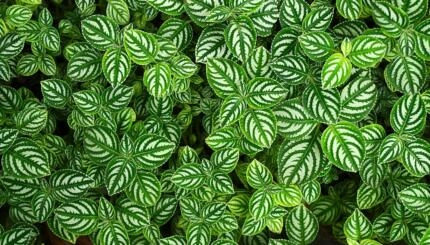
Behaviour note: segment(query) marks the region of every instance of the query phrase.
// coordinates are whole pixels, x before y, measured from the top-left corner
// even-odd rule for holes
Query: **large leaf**
[[[414,135],[418,134],[423,131],[426,121],[426,110],[423,101],[419,95],[407,95],[409,94],[403,96],[396,102],[392,108],[390,115],[390,123],[395,132],[400,134],[404,133]]]
[[[323,122],[330,124],[337,123],[341,108],[341,99],[339,91],[336,89],[326,89],[324,90],[314,84],[310,84],[304,91],[302,97],[302,102],[303,106],[308,114],[314,119],[318,121]]]
[[[159,49],[157,39],[151,34],[138,30],[127,30],[124,34],[124,47],[128,55],[134,63],[141,65],[145,65],[155,61],[155,58]]]
[[[272,144],[275,138],[277,131],[276,118],[271,110],[266,109],[264,110],[248,110],[242,117],[239,122],[241,131],[245,136],[249,140],[254,143],[262,147],[269,148]]]
[[[409,210],[415,213],[419,214],[428,215],[430,212],[430,185],[423,183],[419,183],[408,187],[404,189],[399,193],[399,197],[401,201],[405,206]]]
[[[425,62],[419,58],[415,56],[407,56],[403,57],[398,57],[391,62],[385,69],[385,74],[386,82],[393,85],[395,89],[400,91],[404,93],[415,93],[419,92],[425,83],[426,77],[426,71]]]
[[[105,50],[109,48],[114,46],[116,43],[117,36],[119,32],[119,28],[118,24],[111,19],[105,16],[101,15],[92,15],[82,21],[82,33],[87,42],[91,44],[95,48],[101,50]]]
[[[377,1],[372,4],[373,18],[376,24],[378,24],[386,35],[394,37],[398,37],[404,28],[408,27],[409,21],[407,14],[402,10],[392,5],[391,3],[383,1]]]
[[[145,134],[137,138],[135,142],[134,152],[133,156],[138,166],[144,169],[148,169],[149,170],[154,169],[160,166],[168,160],[176,146],[173,142],[169,141],[167,138],[153,134]]]
[[[75,201],[62,204],[57,208],[55,210],[55,217],[64,229],[70,232],[77,234],[84,235],[92,233],[96,229],[98,224],[97,205],[95,201],[88,199],[80,199]]]
[[[307,136],[302,139],[293,141],[285,140],[280,147],[277,158],[279,180],[286,184],[301,184],[314,179],[318,177],[323,167],[324,157],[316,134]]]
[[[266,108],[274,106],[284,98],[285,98],[287,91],[275,80],[267,78],[255,78],[248,82],[246,87],[247,93],[246,102],[251,108],[258,109]]]
[[[345,83],[350,77],[352,68],[351,61],[339,53],[335,53],[328,58],[325,62],[322,71],[322,88],[327,89],[338,87]]]
[[[376,85],[374,83],[370,78],[366,77],[357,77],[357,78],[348,83],[342,90],[341,95],[341,104],[340,119],[347,121],[356,122],[361,120],[365,118],[370,112],[376,104],[378,94]]]
[[[422,176],[430,174],[430,144],[425,140],[419,138],[415,140],[407,142],[405,145],[403,155],[402,153],[401,161],[403,165],[412,175],[422,177]]]
[[[318,220],[311,211],[304,206],[300,205],[289,212],[286,221],[286,232],[289,238],[294,241],[298,243],[305,244],[310,244],[315,240],[318,233],[319,227]]]
[[[232,61],[226,59],[220,58],[209,59],[207,63],[206,68],[207,79],[209,84],[217,95],[222,98],[226,98],[228,96],[233,94],[240,95],[245,92],[245,86],[246,74],[243,68],[236,63]]]
[[[126,159],[122,158],[114,158],[108,163],[106,167],[104,179],[106,186],[109,195],[113,195],[122,191],[130,185],[134,179],[136,175],[136,168],[134,164],[130,161]]]
[[[348,239],[349,238],[355,240],[359,240],[370,237],[372,233],[372,226],[370,222],[366,216],[358,209],[355,209],[353,213],[348,217],[344,224],[343,229],[344,232]]]
[[[102,60],[102,67],[103,73],[106,78],[114,87],[124,82],[128,76],[130,72],[131,68],[131,61],[129,57],[123,49],[114,48],[112,49],[108,49],[105,53]]]
[[[224,28],[215,26],[213,27],[208,27],[203,30],[198,39],[195,49],[195,54],[196,62],[206,63],[208,59],[215,58],[227,58],[231,56],[231,54],[225,42],[224,36]]]
[[[66,169],[62,170],[59,170],[53,173],[50,177],[50,185],[53,190],[52,194],[55,199],[61,202],[66,202],[75,200],[79,198],[84,195],[94,182],[94,180],[87,175],[79,171],[70,169]]]
[[[252,52],[256,45],[256,31],[252,22],[248,17],[240,17],[230,23],[225,30],[224,33],[225,40],[228,48],[237,58],[243,62],[245,62]]]
[[[353,172],[357,172],[361,166],[365,156],[365,141],[358,127],[351,123],[341,122],[335,125],[331,125],[326,129],[325,129],[321,138],[321,144],[323,152],[332,163],[344,171]]]
[[[84,148],[89,157],[98,163],[107,163],[118,154],[119,150],[119,141],[118,137],[116,133],[106,127],[102,126],[98,126],[96,127],[91,127],[85,131],[84,140]]]
[[[351,51],[349,54],[348,58],[351,60],[352,64],[360,68],[364,68],[373,67],[382,60],[385,54],[386,50],[386,45],[380,40],[374,37],[366,36],[359,36],[352,40],[352,44]]]
[[[317,125],[317,121],[313,119],[309,113],[305,109],[302,105],[302,101],[301,98],[293,98],[295,99],[286,100],[274,108],[273,111],[277,119],[278,134],[279,133],[287,139],[298,139],[310,134]]]
[[[37,178],[50,175],[50,161],[48,156],[44,149],[37,144],[33,141],[29,139],[25,138],[17,138],[9,150],[5,152],[2,156],[2,164],[5,175],[26,179],[31,178]]]

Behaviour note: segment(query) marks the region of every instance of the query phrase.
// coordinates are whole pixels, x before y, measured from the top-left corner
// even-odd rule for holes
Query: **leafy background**
[[[0,244],[33,244],[59,237],[74,244],[81,237],[95,244],[307,244],[340,243],[367,245],[395,243],[428,244],[430,240],[430,188],[427,177],[430,173],[430,150],[427,115],[430,110],[429,70],[430,50],[430,25],[428,0],[403,1],[329,0],[186,0],[51,0],[7,0],[0,3],[0,201],[1,207]]]

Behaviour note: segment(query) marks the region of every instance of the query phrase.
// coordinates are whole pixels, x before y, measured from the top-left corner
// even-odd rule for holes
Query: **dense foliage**
[[[322,243],[321,239],[331,232],[337,241],[354,245],[375,245],[403,240],[409,244],[430,244],[430,133],[426,119],[430,109],[430,24],[428,0],[314,0],[96,0],[7,0],[0,2],[0,204],[1,208],[0,245],[45,243],[43,233],[50,232],[64,240],[74,243],[79,237],[88,236],[94,244],[178,244],[205,245],[261,244],[284,245]]]

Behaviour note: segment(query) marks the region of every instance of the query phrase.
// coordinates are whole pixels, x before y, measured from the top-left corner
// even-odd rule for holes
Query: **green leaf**
[[[216,58],[228,58],[232,55],[227,46],[224,37],[224,28],[215,26],[211,26],[204,29],[198,38],[197,43],[195,49],[195,56],[196,62],[202,63],[206,63],[209,59]]]
[[[404,57],[398,57],[386,67],[385,72],[385,76],[386,82],[393,85],[395,89],[400,91],[404,93],[417,93],[421,90],[425,83],[426,79],[426,69],[425,62],[419,58],[415,56],[408,56]]]
[[[144,72],[143,82],[147,89],[150,94],[155,97],[165,97],[171,93],[171,83],[172,85],[171,71],[169,65],[165,63],[158,63]]]
[[[50,161],[47,154],[43,148],[42,148],[32,140],[25,138],[18,138],[10,148],[2,156],[2,162],[3,170],[5,175],[20,178],[26,179],[43,177],[50,175]]]
[[[309,69],[308,64],[304,58],[300,56],[292,55],[287,55],[279,58],[274,61],[270,66],[277,76],[284,82],[288,85],[295,85],[300,84],[305,82],[308,77],[308,73]]]
[[[109,222],[104,224],[100,229],[97,234],[97,243],[100,244],[105,245],[109,244],[126,245],[130,244],[129,237],[127,231],[123,225],[119,222],[115,221],[113,222]]]
[[[316,201],[320,197],[321,193],[321,185],[318,181],[314,180],[305,183],[300,186],[302,188],[300,189],[303,196],[303,200],[307,203],[310,204]]]
[[[317,125],[317,123],[305,109],[302,104],[302,98],[293,98],[295,99],[286,100],[274,108],[273,111],[277,119],[277,123],[278,133],[284,137],[284,138],[294,140],[299,139],[308,135],[312,132]]]
[[[258,219],[251,216],[248,216],[245,220],[242,227],[242,235],[247,236],[252,236],[258,234],[263,231],[263,230],[266,226],[266,220],[264,219]]]
[[[355,209],[353,213],[348,217],[344,224],[343,228],[344,234],[345,232],[346,237],[355,240],[359,240],[363,239],[368,238],[371,236],[372,232],[372,226],[370,222],[366,216],[358,209]]]
[[[81,24],[82,34],[86,41],[91,44],[95,48],[101,50],[106,50],[109,48],[114,47],[117,43],[117,36],[119,32],[119,27],[117,23],[110,18],[102,15],[93,15],[83,20]]]
[[[107,190],[109,195],[111,196],[115,194],[119,193],[129,186],[133,181],[136,176],[137,171],[135,165],[130,161],[124,158],[115,158],[108,162],[106,167],[104,179]]]
[[[409,20],[407,14],[401,9],[394,6],[388,2],[382,1],[377,1],[372,4],[373,20],[381,27],[383,32],[387,35],[391,37],[398,37],[401,33],[409,24]]]
[[[92,80],[96,78],[102,74],[101,56],[97,52],[88,50],[86,51],[82,51],[74,55],[70,60],[67,66],[67,75],[70,79],[78,81],[87,81]]]
[[[388,168],[387,168],[386,164],[378,162],[377,158],[372,158],[374,159],[366,159],[363,163],[361,169],[359,170],[360,176],[363,182],[370,186],[375,188],[381,185],[385,179],[387,175]]]
[[[230,127],[225,127],[223,128],[218,130],[210,134],[205,140],[206,143],[211,149],[216,150],[220,150],[225,148],[229,148],[236,147],[236,143],[237,144],[240,137],[236,128]]]
[[[87,175],[79,171],[70,169],[65,169],[61,170],[58,170],[53,173],[50,178],[50,185],[52,188],[52,194],[54,198],[58,201],[63,202],[68,202],[73,201],[82,197],[93,184],[94,180]]]
[[[386,196],[385,188],[383,186],[375,187],[366,184],[362,184],[357,191],[357,205],[360,210],[369,209],[381,203],[385,200]]]
[[[6,13],[6,22],[10,23],[16,27],[24,25],[30,20],[32,16],[32,12],[31,9],[26,6],[18,5],[12,5],[7,8]]]
[[[250,110],[246,111],[242,117],[239,122],[241,131],[248,140],[262,147],[269,148],[272,144],[274,142],[277,131],[277,125],[276,118],[272,111],[267,109],[263,109],[259,110]]]
[[[205,20],[207,22],[217,23],[221,23],[227,20],[230,16],[232,12],[230,8],[226,6],[222,5],[218,6],[217,6],[210,10],[210,11],[206,17]]]
[[[425,140],[419,138],[415,140],[407,142],[404,147],[404,151],[401,158],[401,161],[403,165],[412,175],[420,177],[430,174],[430,144]]]
[[[314,31],[322,31],[326,30],[329,26],[332,20],[334,13],[334,9],[331,7],[318,7],[320,8],[316,8],[312,9],[309,13],[307,13],[302,23],[302,27],[304,30],[309,32]]]
[[[45,191],[40,191],[34,195],[31,201],[31,204],[32,210],[38,222],[43,222],[47,220],[51,214],[53,212],[54,208],[55,201],[53,197],[50,193],[46,193]]]
[[[108,128],[104,126],[98,126],[96,127],[91,127],[85,130],[83,143],[85,151],[89,157],[98,163],[107,163],[118,154],[119,150],[119,141],[118,137],[115,132]]]
[[[224,32],[224,37],[228,48],[232,53],[236,57],[243,63],[248,59],[254,49],[256,45],[256,39],[257,35],[256,31],[252,22],[248,17],[243,16],[237,18],[229,24],[226,28]]]
[[[249,209],[250,213],[254,218],[259,219],[266,217],[270,212],[272,209],[274,205],[274,201],[272,197],[268,191],[264,189],[260,189],[255,192],[254,192],[249,201]]]
[[[136,139],[135,143],[134,152],[133,156],[136,162],[137,166],[144,169],[151,170],[157,168],[166,162],[170,157],[174,150],[176,146],[173,142],[169,141],[167,138],[153,134],[145,134]]]
[[[20,133],[28,135],[33,135],[39,133],[46,125],[48,116],[48,112],[46,109],[42,109],[35,107],[32,107],[24,109],[17,114],[15,119],[17,128],[20,132]]]
[[[24,46],[24,38],[17,34],[12,32],[7,34],[0,38],[0,57],[9,59],[14,57],[18,55],[23,50]]]
[[[389,162],[393,161],[394,160],[400,156],[404,150],[404,143],[403,141],[398,135],[394,134],[389,134],[381,143],[378,153],[378,162],[382,163]]]
[[[40,57],[39,56],[38,64],[37,64],[39,68],[42,73],[48,76],[52,76],[56,74],[57,70],[56,63],[54,59],[51,55],[44,55]]]
[[[130,17],[130,12],[127,5],[126,1],[122,0],[109,0],[106,9],[106,15],[120,25],[125,25],[129,23]]]
[[[40,82],[41,84],[41,90],[43,97],[43,102],[49,106],[55,108],[62,108],[65,106],[69,99],[72,93],[72,89],[69,83],[63,80],[57,79],[48,79]]]
[[[336,89],[322,89],[314,84],[310,84],[304,91],[302,97],[302,103],[305,110],[312,118],[318,121],[329,124],[337,123],[341,108],[341,97],[339,91]]]
[[[130,233],[136,233],[136,231],[141,231],[143,227],[149,225],[149,221],[150,217],[147,209],[137,204],[126,198],[122,198],[116,202],[115,209],[117,213],[116,217],[125,227]]]
[[[189,22],[181,19],[175,18],[170,18],[164,22],[158,29],[157,34],[167,39],[171,40],[176,47],[181,51],[185,49],[190,43],[192,39],[193,35],[193,31],[191,26]]]
[[[47,49],[55,52],[60,50],[60,41],[61,43],[60,35],[57,29],[53,27],[47,27],[46,29],[42,29],[41,33],[40,31],[40,36],[39,38],[41,43],[43,47]]]
[[[317,219],[311,211],[302,205],[299,205],[288,213],[285,224],[286,226],[286,232],[289,238],[294,241],[298,243],[305,244],[309,244],[315,240],[319,229],[318,223]]]
[[[250,78],[265,77],[270,77],[272,74],[269,64],[271,56],[268,50],[267,51],[264,47],[260,46],[255,49],[244,65],[245,69],[247,73]]]
[[[276,80],[267,78],[254,78],[248,82],[246,88],[247,93],[246,100],[247,104],[252,108],[257,109],[262,109],[272,107],[278,103],[286,97],[287,92]]]
[[[278,205],[284,207],[294,207],[298,206],[301,202],[302,198],[302,194],[300,190],[297,186],[293,185],[280,185],[275,189],[275,193],[273,194],[273,198],[277,206]]]
[[[1,178],[1,182],[4,187],[4,191],[5,190],[10,193],[13,193],[14,197],[18,198],[18,199],[27,201],[31,201],[32,197],[36,195],[38,192],[40,188],[41,184],[41,180],[36,178],[29,179],[25,179],[13,177],[6,175]]]
[[[39,234],[35,233],[33,229],[29,228],[13,228],[0,234],[0,245],[17,244],[21,245],[20,244],[24,245],[25,244],[32,244]]]
[[[128,55],[133,62],[140,65],[145,65],[155,61],[155,57],[159,51],[159,46],[156,38],[152,34],[144,32],[139,30],[135,30],[131,29],[124,32],[124,47]]]
[[[430,60],[430,52],[429,48],[430,44],[430,30],[427,28],[430,22],[430,19],[426,19],[421,22],[414,28],[415,30],[415,42],[416,40],[415,51],[416,55],[422,59],[426,60]]]
[[[251,187],[255,189],[259,189],[267,186],[273,182],[273,177],[270,171],[265,165],[261,163],[257,160],[253,160],[248,166],[246,172],[246,178],[247,182]]]
[[[300,34],[298,31],[288,28],[290,27],[285,27],[276,34],[273,39],[271,45],[271,55],[273,60],[274,60],[283,56],[290,55],[292,50],[295,49]],[[296,2],[302,1],[300,0],[298,1],[293,1]],[[283,2],[286,3],[286,1]]]
[[[25,76],[30,76],[35,74],[38,70],[38,63],[37,58],[35,55],[29,54],[30,55],[25,55],[20,58],[17,65],[16,70],[18,74]]]
[[[228,149],[224,149],[213,152],[210,159],[211,165],[212,163],[213,168],[224,173],[228,173],[232,172],[235,168],[239,160],[239,150],[234,148],[226,148]]]
[[[95,91],[91,90],[82,90],[78,92],[77,92],[72,95],[75,103],[78,109],[85,114],[86,114],[90,115],[95,114],[100,111],[102,102],[101,103],[101,98],[99,94]]]
[[[59,222],[57,218],[56,219],[54,215],[51,215],[47,222],[49,228],[51,232],[60,238],[64,240],[72,243],[76,243],[76,241],[78,237],[79,236],[66,230]]]
[[[201,216],[205,223],[210,224],[212,224],[218,221],[223,215],[226,209],[226,204],[221,202],[211,202],[204,206],[201,212]]]
[[[204,223],[195,223],[188,225],[186,232],[187,243],[188,245],[195,244],[208,244],[210,243],[211,231],[209,225],[208,225]]]
[[[18,111],[20,111],[22,106],[23,102],[21,95],[13,88],[8,86],[0,86],[0,111],[11,113]]]
[[[7,151],[17,138],[18,136],[18,130],[14,129],[3,128],[1,129],[0,130],[0,154],[2,154]]]
[[[407,228],[406,224],[402,223],[404,222],[400,220],[396,220],[393,224],[390,231],[390,241],[398,241],[402,239],[403,239],[407,232]]]
[[[252,21],[256,31],[257,35],[265,37],[270,35],[274,26],[277,21],[279,16],[279,12],[278,8],[277,1],[273,0],[270,0],[266,1],[262,1],[262,5],[255,12],[250,15],[249,16]]]
[[[5,81],[9,81],[11,76],[11,73],[10,66],[7,59],[0,58],[0,79]]]
[[[114,219],[116,215],[116,211],[115,208],[112,203],[109,202],[106,198],[102,197],[100,197],[99,202],[98,211],[98,215],[100,219],[105,220],[110,220]]]
[[[176,16],[181,14],[183,10],[183,5],[185,4],[181,1],[177,0],[148,0],[147,2],[153,7],[158,10],[168,15]]]
[[[241,66],[234,62],[226,59],[221,58],[209,59],[207,62],[206,69],[207,79],[209,84],[219,98],[225,98],[231,95],[240,95],[245,93],[245,86],[246,74],[244,70]]]
[[[311,10],[310,6],[306,1],[302,0],[286,0],[282,2],[282,5],[280,9],[280,18],[279,16],[281,26],[284,27],[291,27],[296,29],[300,29],[303,21],[306,16],[310,11]]]
[[[129,103],[134,93],[133,88],[122,85],[119,85],[114,88],[110,87],[103,91],[102,97],[103,105],[113,112],[118,112],[126,107]]]
[[[144,171],[137,171],[136,177],[132,181],[126,190],[126,194],[129,199],[142,206],[154,206],[160,198],[161,194],[161,187],[160,183],[158,179],[154,174]]]
[[[376,66],[383,58],[385,54],[387,48],[384,42],[374,37],[368,36],[358,36],[352,40],[352,48],[349,54],[348,58],[351,60],[352,64],[360,68],[367,68]]]
[[[334,41],[332,37],[326,32],[318,31],[313,32],[305,33],[301,35],[298,39],[301,47],[306,55],[311,59],[315,61],[321,62],[326,60],[335,50]]]
[[[352,68],[351,61],[339,53],[335,53],[328,58],[325,62],[322,71],[322,85],[323,89],[328,89],[338,87],[345,83],[350,77]]]
[[[279,148],[277,159],[279,180],[285,184],[301,184],[314,179],[318,177],[323,167],[324,161],[324,157],[316,134],[307,136],[299,140],[285,140]]]
[[[98,222],[97,209],[97,205],[95,201],[88,199],[80,199],[78,200],[62,204],[54,210],[56,218],[63,228],[72,233],[82,235],[86,235],[91,233],[97,228]]]
[[[230,7],[236,12],[243,14],[246,14],[251,13],[255,11],[261,6],[264,1],[260,0],[232,0],[228,2]]]
[[[194,64],[188,56],[183,55],[179,55],[171,59],[171,68],[173,75],[177,78],[183,79],[191,77],[196,72],[197,68],[196,64]]]
[[[357,172],[361,166],[365,156],[365,141],[358,127],[351,123],[341,122],[335,125],[331,125],[324,130],[321,139],[321,143],[322,149],[327,158],[335,165],[343,171],[352,172]]]
[[[356,122],[360,121],[366,117],[374,107],[376,103],[378,95],[377,87],[372,80],[368,77],[357,77],[357,78],[348,83],[342,90],[341,95],[341,103],[340,120],[343,120],[352,122]]]
[[[399,193],[399,197],[404,206],[409,210],[415,213],[419,214],[428,215],[430,212],[430,188],[428,184],[423,183],[419,183],[410,186],[404,189]]]
[[[425,126],[426,122],[426,110],[423,102],[421,98],[418,94],[412,95],[406,94],[397,101],[392,108],[390,115],[390,124],[394,130],[396,132],[400,134],[404,133],[414,135],[416,135],[422,132]]]
[[[188,165],[184,165],[177,169],[171,178],[171,181],[175,184],[182,188],[187,189],[195,189],[203,185],[206,179],[206,176],[202,169],[200,165],[196,164],[186,164]]]
[[[216,173],[213,173],[208,182],[208,186],[216,193],[225,194],[232,194],[234,193],[234,189],[233,185],[232,180],[226,173],[218,172],[214,172]]]
[[[336,0],[336,7],[338,11],[344,18],[354,20],[359,18],[361,10],[363,6],[362,1],[360,0]]]
[[[103,73],[107,80],[115,87],[118,85],[123,83],[127,78],[131,70],[131,61],[129,57],[126,52],[121,49],[115,48],[111,48],[106,51],[103,57],[102,62],[102,67]]]
[[[226,98],[225,99],[221,105],[219,117],[219,122],[220,126],[227,126],[232,124],[238,120],[239,120],[241,116],[242,116],[246,109],[247,105],[244,99],[237,95],[231,95]]]

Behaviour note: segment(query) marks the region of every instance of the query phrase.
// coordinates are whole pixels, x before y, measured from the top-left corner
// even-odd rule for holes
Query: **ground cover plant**
[[[0,3],[0,245],[49,243],[47,233],[74,244],[84,236],[94,244],[189,244],[193,245],[268,244],[276,245],[323,244],[326,237],[332,237],[327,244],[372,245],[402,242],[408,244],[430,245],[430,131],[426,120],[430,109],[430,24],[428,0],[314,0],[70,0],[5,0]]]

